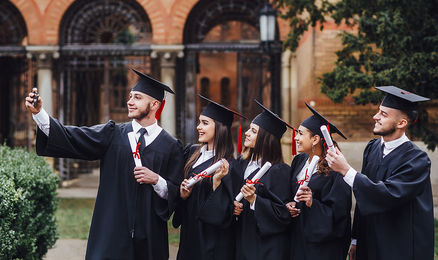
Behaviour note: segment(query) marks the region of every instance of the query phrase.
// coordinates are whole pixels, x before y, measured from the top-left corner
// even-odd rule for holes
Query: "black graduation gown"
[[[427,154],[410,141],[404,143],[382,158],[381,143],[380,139],[373,139],[366,147],[364,153],[362,172],[356,175],[353,185],[353,190],[356,200],[356,206],[352,236],[357,239],[357,260],[370,259],[376,260],[385,259],[413,259],[424,260],[433,259],[434,243],[433,201],[430,178],[430,161]]]
[[[38,129],[36,148],[39,155],[90,160],[100,160],[100,182],[88,239],[86,259],[134,259],[134,251],[132,235],[134,233],[135,238],[143,239],[145,259],[168,259],[169,254],[168,245],[167,221],[173,211],[175,200],[178,194],[178,185],[182,179],[183,157],[182,144],[163,130],[152,143],[145,147],[141,154],[143,165],[160,175],[166,180],[168,188],[168,200],[160,198],[153,189],[152,185],[143,184],[141,185],[136,182],[133,174],[134,162],[127,133],[132,131],[132,123],[116,124],[110,120],[107,124],[88,127],[63,126],[56,120],[50,117],[50,132],[48,138],[42,131]]]
[[[308,186],[312,191],[313,195],[313,200],[311,208],[307,207],[303,201],[297,205],[301,210],[300,216],[291,219],[291,244],[290,248],[291,252],[291,259],[310,260],[345,260],[347,255],[350,242],[351,216],[350,217],[351,205],[351,189],[349,185],[345,183],[341,174],[331,171],[328,176],[315,174],[311,177]],[[293,160],[291,166],[291,179],[292,191],[291,202],[299,187],[296,178],[304,166],[308,158],[308,154],[298,154]]]
[[[198,259],[211,260],[232,259],[234,255],[234,233],[231,227],[231,216],[233,211],[232,202],[231,179],[227,174],[222,180],[221,184],[213,191],[211,178],[205,178],[201,181],[195,184],[189,197],[185,200],[180,199],[173,218],[173,226],[176,228],[181,226],[180,237],[180,241],[177,258],[179,260],[186,260]],[[192,169],[188,178],[200,173],[213,164],[213,157]],[[184,151],[185,162],[187,161],[199,145],[187,145]]]
[[[240,216],[236,217],[236,259],[260,260],[271,259],[281,260],[289,258],[289,238],[287,230],[287,221],[289,214],[285,205],[291,192],[289,183],[290,173],[290,167],[283,163],[279,163],[272,166],[268,172],[259,180],[263,185],[256,184],[256,192],[257,196],[255,204],[255,210],[250,209],[250,204],[243,198],[241,202],[243,203],[243,210]],[[238,158],[232,166],[233,190],[234,194],[233,198],[238,194],[245,181],[243,177],[249,161]],[[247,179],[251,179],[258,171],[258,169],[249,175]],[[284,210],[276,210],[281,207]]]

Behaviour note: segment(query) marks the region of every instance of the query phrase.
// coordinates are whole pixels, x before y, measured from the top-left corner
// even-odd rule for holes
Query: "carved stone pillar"
[[[152,47],[153,51],[151,54],[151,58],[160,58],[161,70],[161,81],[172,89],[176,92],[175,86],[176,68],[176,58],[182,58],[184,54],[182,53],[183,46],[177,45],[158,45]],[[160,125],[169,133],[174,136],[176,135],[176,95],[165,93],[165,98],[166,102],[160,118]]]

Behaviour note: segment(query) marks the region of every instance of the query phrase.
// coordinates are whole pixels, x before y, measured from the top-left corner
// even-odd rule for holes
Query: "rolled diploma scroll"
[[[295,201],[298,202],[297,197],[298,192],[302,191],[300,189],[300,188],[308,186],[308,184],[313,174],[315,168],[319,160],[319,156],[315,155],[314,155],[308,167],[307,168],[306,172],[308,176],[308,178],[303,181],[300,185],[296,194],[294,198]]]
[[[327,144],[328,148],[334,152],[337,150],[334,147],[333,142],[328,131],[327,127],[324,125],[323,124],[320,128],[324,138]]]
[[[209,176],[222,166],[222,160],[220,160],[212,165],[202,172],[192,178],[188,180],[188,185],[187,183],[186,188],[189,188],[207,176]]]
[[[135,164],[136,167],[142,167],[141,159],[135,156],[135,154],[137,147],[137,142],[135,137],[135,133],[133,132],[129,132],[128,134],[128,138],[130,143],[131,149],[132,150]]]
[[[272,165],[270,162],[266,162],[262,167],[251,180],[253,182],[262,178],[267,171],[269,170]],[[240,202],[242,200],[243,196],[242,192],[240,192],[235,198],[236,201]]]

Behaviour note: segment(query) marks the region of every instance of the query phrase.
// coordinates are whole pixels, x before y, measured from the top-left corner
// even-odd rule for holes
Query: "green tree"
[[[341,0],[336,2],[324,0],[277,0],[277,8],[285,10],[281,15],[290,22],[291,30],[283,46],[295,51],[301,36],[310,26],[314,27],[320,22],[322,31],[325,20],[330,18],[334,20],[338,25],[342,23],[356,27],[357,31],[353,33],[347,32],[342,33],[342,39],[343,49],[337,52],[337,57],[336,65],[333,71],[324,74],[320,79],[322,93],[326,94],[331,100],[338,103],[342,102],[347,95],[352,95],[356,104],[378,103],[383,95],[378,91],[373,91],[373,86],[394,85],[434,100],[438,95],[438,0]],[[438,143],[438,135],[429,121],[425,103],[420,105],[418,121],[410,129],[411,134],[422,139],[432,151]]]

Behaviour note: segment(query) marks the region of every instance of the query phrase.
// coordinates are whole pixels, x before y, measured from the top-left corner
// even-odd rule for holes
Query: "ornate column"
[[[53,78],[52,71],[52,63],[53,59],[59,58],[58,46],[26,46],[27,58],[35,58],[37,62],[37,77],[38,81],[36,86],[40,95],[43,100],[43,105],[45,109],[49,115],[53,115],[53,107],[52,82]]]
[[[282,118],[288,122],[291,122],[291,97],[292,99],[291,90],[291,62],[292,52],[289,50],[287,50],[282,53],[282,59],[281,66],[282,70],[281,75],[281,86],[282,108]]]
[[[291,84],[290,99],[291,117],[290,121],[294,126],[298,126],[299,122],[298,109],[298,97],[299,93],[298,88],[298,65],[297,58],[295,54],[292,54],[291,59],[291,66],[290,70]]]
[[[161,70],[161,82],[167,85],[176,93],[178,92],[175,87],[176,67],[176,59],[184,57],[183,49],[183,45],[153,45],[152,48],[151,58],[160,58]],[[166,103],[160,118],[160,125],[173,136],[176,136],[176,101],[177,97],[174,95],[166,93],[165,96]]]

